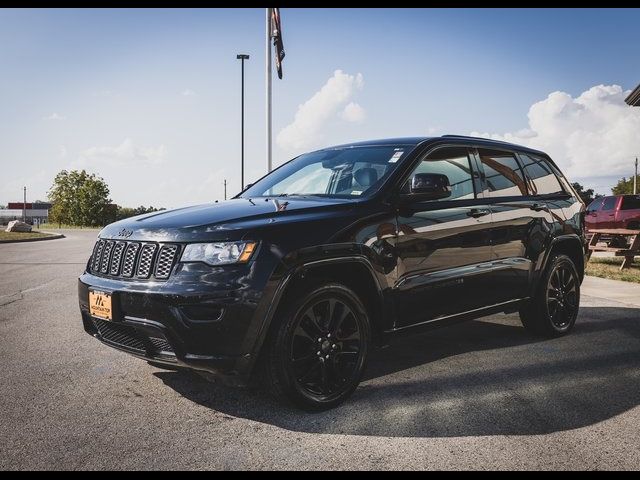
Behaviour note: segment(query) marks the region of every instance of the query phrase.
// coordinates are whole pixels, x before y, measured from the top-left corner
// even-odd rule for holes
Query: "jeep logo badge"
[[[118,234],[119,237],[123,237],[128,238],[133,234],[133,231],[132,230],[128,230],[123,228]]]

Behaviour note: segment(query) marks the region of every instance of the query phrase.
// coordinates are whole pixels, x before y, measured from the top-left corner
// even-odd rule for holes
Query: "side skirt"
[[[522,303],[526,302],[530,298],[526,298],[513,300],[494,305],[457,314],[438,318],[419,323],[385,331],[385,337],[394,338],[392,337],[408,334],[413,334],[431,330],[467,321],[472,320],[502,312],[511,313],[517,311]]]

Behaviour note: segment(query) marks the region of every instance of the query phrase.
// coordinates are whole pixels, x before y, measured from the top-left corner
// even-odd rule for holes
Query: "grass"
[[[635,262],[627,269],[621,271],[620,267],[624,258],[618,257],[592,257],[587,265],[586,272],[587,275],[603,278],[625,281],[629,282],[640,283],[640,258],[636,258]]]
[[[0,241],[5,240],[19,241],[38,238],[44,238],[52,235],[45,233],[37,231],[27,232],[7,232],[3,230],[0,230]]]
[[[100,229],[104,227],[87,227],[72,225],[63,224],[59,226],[57,223],[41,223],[38,229],[45,230],[71,229],[95,230]]]

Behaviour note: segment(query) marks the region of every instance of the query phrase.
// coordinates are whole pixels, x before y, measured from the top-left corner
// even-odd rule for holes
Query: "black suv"
[[[276,393],[311,411],[329,408],[342,402],[357,388],[370,350],[400,333],[421,330],[501,312],[519,312],[524,326],[533,333],[553,338],[568,333],[576,322],[585,263],[584,204],[547,154],[515,145],[482,139],[449,135],[435,138],[406,138],[354,143],[301,155],[265,176],[229,201],[143,215],[106,226],[101,233],[79,284],[79,301],[85,330],[104,343],[159,365],[190,368],[213,373],[235,384],[244,384],[255,371]]]

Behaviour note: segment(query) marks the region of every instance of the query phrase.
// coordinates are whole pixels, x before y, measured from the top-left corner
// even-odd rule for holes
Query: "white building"
[[[27,223],[34,224],[34,222],[40,224],[48,221],[48,209],[26,209],[26,219]],[[13,220],[23,220],[23,209],[0,209],[0,224],[5,225]]]

